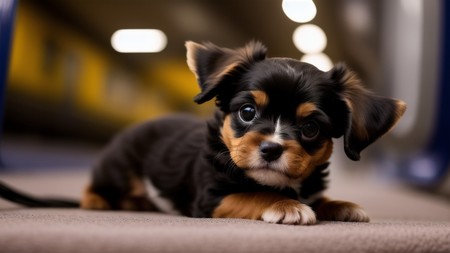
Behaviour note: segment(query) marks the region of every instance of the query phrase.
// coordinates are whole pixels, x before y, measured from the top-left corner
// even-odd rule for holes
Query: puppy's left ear
[[[202,91],[194,98],[194,101],[200,104],[212,99],[219,94],[222,89],[226,89],[227,84],[226,79],[234,73],[240,70],[245,70],[253,63],[264,60],[266,57],[266,48],[261,42],[253,41],[241,48],[235,49],[222,48],[210,43],[199,44],[188,40],[185,44],[187,51],[187,63],[190,69],[195,75]]]
[[[403,101],[374,95],[374,94],[364,88],[360,80],[355,73],[350,70],[343,64],[337,64],[329,73],[331,77],[338,85],[342,98],[348,107],[349,111],[348,123],[344,135],[344,146],[345,152],[349,158],[356,161],[360,159],[360,152],[387,132],[392,128],[404,113],[406,109],[406,105]]]

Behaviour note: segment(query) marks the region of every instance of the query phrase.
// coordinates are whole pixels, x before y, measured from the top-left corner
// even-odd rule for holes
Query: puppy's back
[[[168,198],[182,198],[182,201],[177,201],[182,212],[186,210],[195,193],[185,190],[194,188],[186,184],[194,173],[194,168],[198,168],[202,161],[203,148],[206,144],[206,122],[191,116],[181,115],[176,115],[155,120],[148,121],[130,128],[116,136],[103,152],[93,169],[92,182],[88,191],[99,195],[108,202],[112,209],[123,209],[117,201],[126,198],[135,191],[140,191],[142,182],[149,182]]]

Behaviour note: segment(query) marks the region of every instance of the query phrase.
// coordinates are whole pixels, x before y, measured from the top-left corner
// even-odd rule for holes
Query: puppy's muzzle
[[[275,142],[267,141],[263,141],[260,145],[259,150],[260,148],[260,154],[263,159],[268,162],[271,162],[276,160],[281,156],[283,152],[283,148],[281,144]]]

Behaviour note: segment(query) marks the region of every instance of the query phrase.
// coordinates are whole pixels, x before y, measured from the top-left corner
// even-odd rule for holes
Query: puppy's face
[[[188,41],[188,65],[197,77],[202,91],[195,99],[199,104],[216,96],[218,106],[225,114],[221,131],[221,139],[227,148],[233,163],[247,175],[261,184],[280,187],[293,187],[309,175],[318,166],[326,163],[332,152],[332,138],[344,137],[346,154],[353,160],[359,160],[359,152],[391,128],[406,109],[401,101],[374,96],[363,88],[356,76],[343,65],[339,65],[329,72],[323,72],[311,65],[291,59],[281,58],[266,58],[264,45],[254,42],[245,47],[234,50],[223,48],[210,44],[202,45]]]
[[[229,101],[229,111],[226,115],[221,133],[223,141],[229,150],[231,158],[238,167],[246,171],[247,175],[264,184],[281,186],[298,183],[300,179],[308,176],[315,167],[324,163],[329,159],[332,149],[332,120],[327,114],[326,101],[337,99],[323,86],[328,82],[322,72],[304,63],[283,59],[270,59],[254,65],[237,84],[238,90]],[[345,105],[342,101],[339,106],[344,107]]]

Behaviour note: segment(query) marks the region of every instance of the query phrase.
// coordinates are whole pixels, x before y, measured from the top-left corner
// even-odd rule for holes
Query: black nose
[[[278,143],[267,141],[263,141],[260,145],[260,150],[261,156],[265,161],[270,162],[276,160],[280,157],[283,152],[283,147]]]

